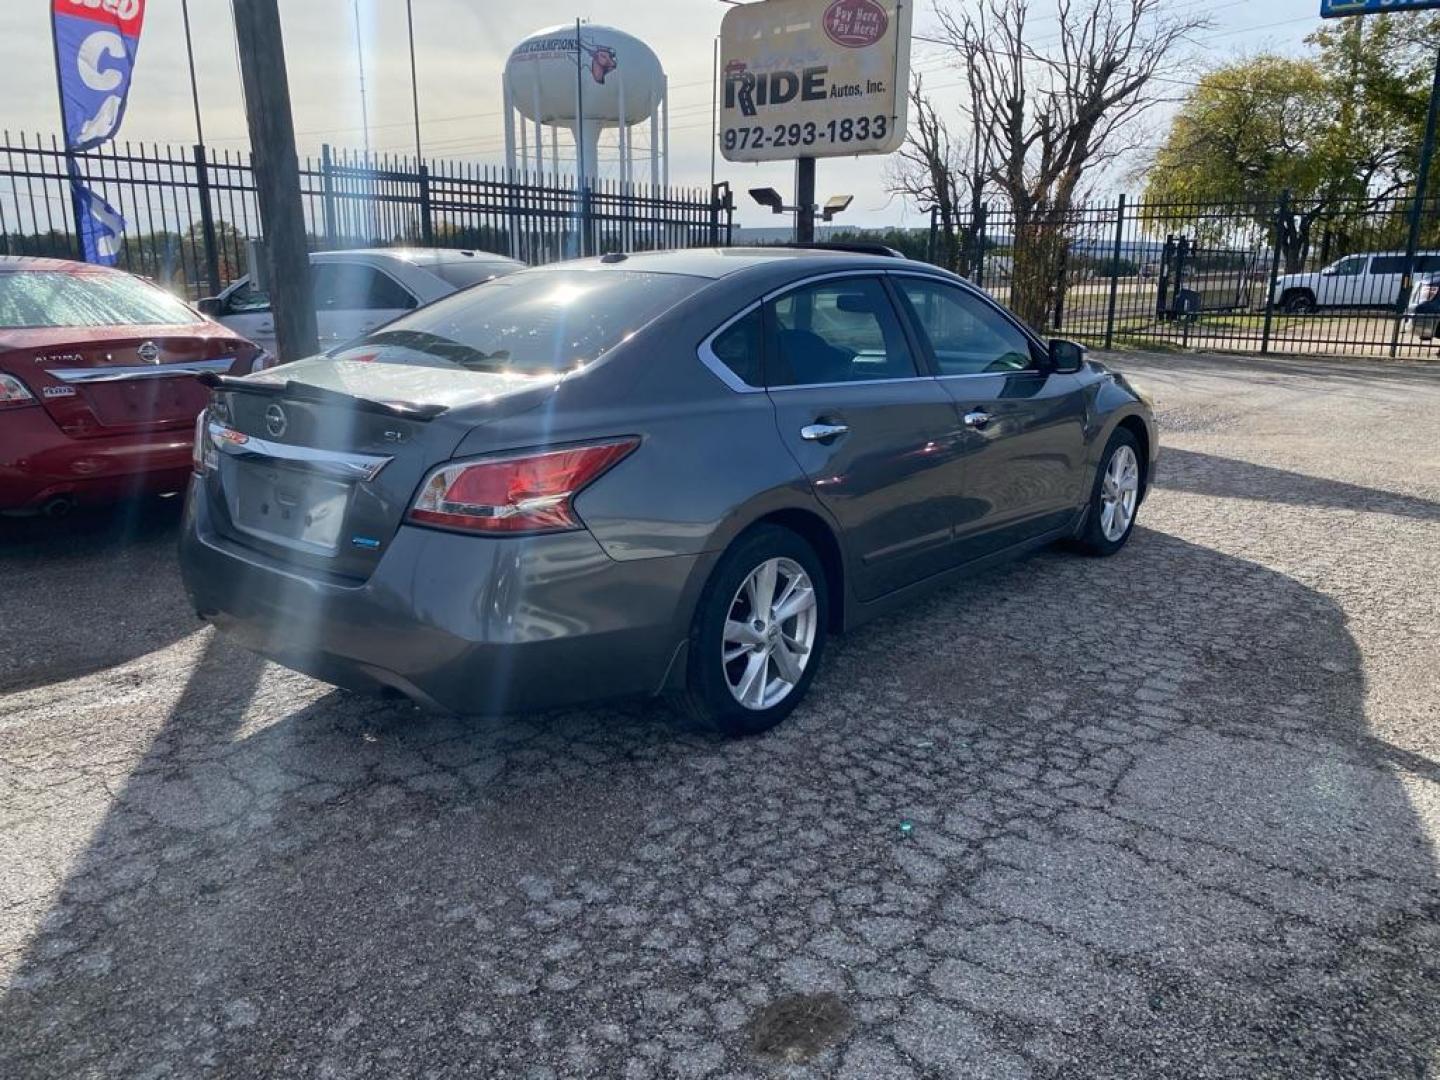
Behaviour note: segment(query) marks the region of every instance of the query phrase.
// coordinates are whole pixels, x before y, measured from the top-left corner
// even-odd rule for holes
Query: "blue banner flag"
[[[126,223],[122,215],[103,198],[85,186],[81,178],[72,172],[71,183],[84,262],[108,266],[114,266],[119,256]]]
[[[1321,14],[1322,18],[1331,18],[1372,14],[1395,13],[1440,8],[1440,0],[1322,0]]]
[[[123,118],[144,16],[145,0],[52,0],[52,24],[67,149],[80,152],[114,138]]]

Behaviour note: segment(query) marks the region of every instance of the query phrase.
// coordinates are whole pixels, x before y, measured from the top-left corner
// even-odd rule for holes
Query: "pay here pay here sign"
[[[746,162],[893,152],[902,144],[905,134],[912,0],[765,0],[730,8],[723,19],[721,39],[720,146],[727,161]]]

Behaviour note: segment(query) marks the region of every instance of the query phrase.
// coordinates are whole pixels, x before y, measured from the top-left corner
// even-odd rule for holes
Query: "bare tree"
[[[1055,0],[1059,25],[1045,24],[1044,36],[1052,41],[1044,51],[1036,46],[1029,27],[1029,0],[969,0],[962,9],[952,0],[937,0],[937,18],[960,66],[968,72],[987,182],[1008,203],[1014,217],[1014,263],[1010,304],[1019,316],[1039,329],[1044,323],[1061,280],[1067,241],[1066,226],[1087,173],[1105,165],[1132,148],[1136,120],[1165,97],[1151,92],[1151,82],[1189,33],[1208,24],[1204,16],[1161,14],[1169,0]]]
[[[910,88],[911,120],[905,144],[896,152],[887,169],[888,190],[912,200],[922,211],[934,213],[940,239],[939,262],[946,268],[968,276],[974,255],[974,234],[982,213],[986,175],[982,157],[986,143],[973,132],[973,112],[965,111],[972,129],[968,140],[958,142],[924,90],[923,76],[916,72]]]

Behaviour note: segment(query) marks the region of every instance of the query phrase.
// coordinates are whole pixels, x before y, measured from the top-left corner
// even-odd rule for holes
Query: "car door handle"
[[[963,419],[966,426],[975,429],[982,429],[986,427],[992,419],[992,415],[982,410],[974,410],[965,414]]]
[[[801,438],[807,441],[816,442],[829,442],[848,433],[849,429],[848,424],[814,423],[803,427],[800,431]]]

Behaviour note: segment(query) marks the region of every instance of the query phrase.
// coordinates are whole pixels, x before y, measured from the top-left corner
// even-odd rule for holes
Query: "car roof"
[[[570,268],[677,274],[718,280],[738,275],[757,276],[796,277],[846,270],[889,270],[902,269],[933,272],[942,276],[949,276],[932,265],[895,257],[836,250],[780,247],[757,247],[702,248],[616,254],[549,265],[540,269]]]
[[[316,256],[360,256],[400,261],[417,266],[429,266],[445,264],[474,262],[525,265],[519,261],[500,254],[473,249],[425,248],[407,248],[365,248],[330,250],[311,253]]]

